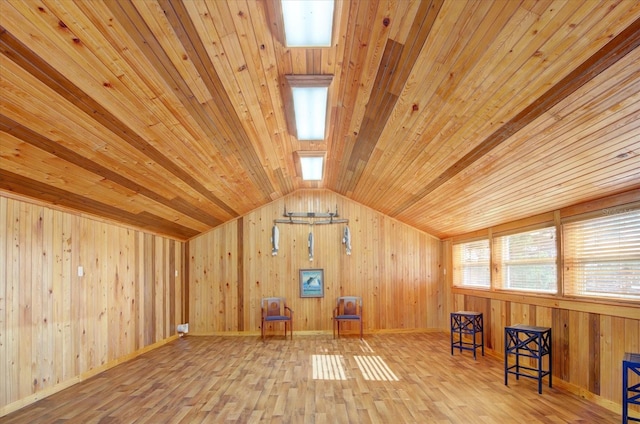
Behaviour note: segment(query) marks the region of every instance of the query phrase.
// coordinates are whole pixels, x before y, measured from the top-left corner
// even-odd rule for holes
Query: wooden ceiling
[[[640,187],[640,1],[589,1],[337,0],[333,47],[324,49],[292,49],[284,47],[279,3],[275,0],[149,0],[139,1],[1,0],[1,111],[0,191],[35,199],[184,240],[302,188],[328,189],[438,237],[453,236]],[[331,75],[328,137],[322,142],[299,141],[288,132],[284,107],[285,75]],[[322,182],[303,182],[296,169],[297,152],[326,151],[326,170]]]

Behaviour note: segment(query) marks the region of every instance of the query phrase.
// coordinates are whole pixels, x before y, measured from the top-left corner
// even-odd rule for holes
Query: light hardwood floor
[[[504,385],[503,363],[497,358],[479,355],[475,362],[471,352],[450,354],[449,335],[445,333],[367,334],[363,342],[353,335],[334,340],[330,335],[294,335],[293,340],[285,340],[281,334],[269,336],[264,342],[257,337],[184,337],[0,419],[4,423],[215,423],[223,422],[323,423],[621,423],[619,415],[558,388],[549,388],[546,378],[541,396],[534,380],[509,378],[509,386]]]

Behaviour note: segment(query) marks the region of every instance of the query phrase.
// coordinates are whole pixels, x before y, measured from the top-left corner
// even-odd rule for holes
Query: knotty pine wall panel
[[[504,326],[521,323],[552,328],[554,388],[559,378],[564,382],[563,387],[615,410],[621,405],[622,370],[622,358],[625,352],[640,352],[640,310],[631,306],[615,308],[607,308],[592,302],[585,304],[578,302],[570,303],[564,308],[552,306],[557,302],[531,297],[531,303],[522,302],[522,295],[511,295],[515,300],[508,299],[509,295],[499,295],[488,292],[485,296],[454,294],[453,310],[475,310],[483,312],[486,332],[485,340],[486,347],[499,357],[504,357]],[[492,299],[491,296],[499,296],[503,299]],[[490,308],[483,307],[488,300]],[[590,307],[591,311],[581,310]]]
[[[189,242],[190,261],[189,266],[190,285],[189,290],[189,315],[190,333],[208,334],[229,331],[237,331],[238,327],[237,304],[237,291],[238,273],[236,265],[238,240],[237,233],[237,221],[235,220],[216,228],[202,236],[197,237]]]
[[[358,295],[363,297],[365,331],[412,329],[432,329],[445,327],[443,303],[446,295],[442,287],[440,273],[441,249],[439,240],[330,191],[322,190],[301,190],[241,217],[242,223],[229,222],[189,241],[190,262],[189,277],[190,332],[196,334],[243,331],[256,333],[260,331],[260,299],[269,296],[285,296],[294,312],[294,331],[325,332],[332,330],[331,318],[336,297],[343,295]],[[271,250],[271,233],[274,219],[282,219],[285,208],[290,212],[339,212],[339,217],[349,219],[352,241],[352,254],[347,256],[342,241],[345,224],[312,225],[298,224],[278,224],[280,239],[278,256],[273,256]],[[300,298],[299,270],[311,268],[324,269],[325,291],[323,298]],[[314,259],[310,261],[308,250],[309,231],[314,233]],[[281,325],[266,330],[282,333]],[[243,254],[241,259],[238,254],[239,249]],[[241,306],[237,299],[243,299]]]
[[[183,320],[182,307],[183,243],[10,198],[0,196],[0,416],[112,366],[176,335],[175,326]],[[84,276],[78,277],[78,266],[84,267]]]

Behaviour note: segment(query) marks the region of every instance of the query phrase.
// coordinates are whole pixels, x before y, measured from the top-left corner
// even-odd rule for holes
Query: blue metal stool
[[[508,385],[508,374],[515,374],[517,380],[521,376],[538,380],[538,393],[542,394],[542,378],[549,375],[549,387],[552,387],[552,352],[551,329],[547,327],[529,326],[521,324],[505,327],[505,353],[504,357],[505,379],[505,385]],[[538,364],[536,368],[525,366],[520,364],[520,357],[534,358]],[[543,370],[543,357],[549,355],[548,370]],[[515,355],[515,365],[509,366],[508,363],[509,354]]]
[[[473,351],[474,359],[476,359],[476,349],[481,347],[482,351],[482,356],[484,356],[484,343],[483,320],[483,314],[480,312],[464,311],[451,312],[451,356],[454,352],[454,348],[459,349],[461,353],[464,350],[469,350]],[[467,342],[463,341],[463,335],[472,335],[472,342]],[[477,343],[475,335],[481,332],[480,343]],[[454,340],[454,333],[458,336],[456,340]]]
[[[626,424],[631,421],[640,422],[640,418],[630,417],[628,409],[629,405],[640,405],[640,383],[629,386],[629,371],[630,371],[640,376],[640,354],[629,353],[625,353],[623,361],[623,393],[622,400],[623,398],[622,411],[622,423]]]

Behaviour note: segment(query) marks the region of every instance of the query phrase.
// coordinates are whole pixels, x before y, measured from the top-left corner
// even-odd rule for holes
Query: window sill
[[[606,299],[597,299],[562,296],[542,293],[533,293],[529,292],[525,293],[501,290],[494,290],[457,287],[452,287],[452,293],[512,302],[523,303],[552,308],[564,309],[591,313],[595,313],[633,319],[640,319],[640,302]]]

